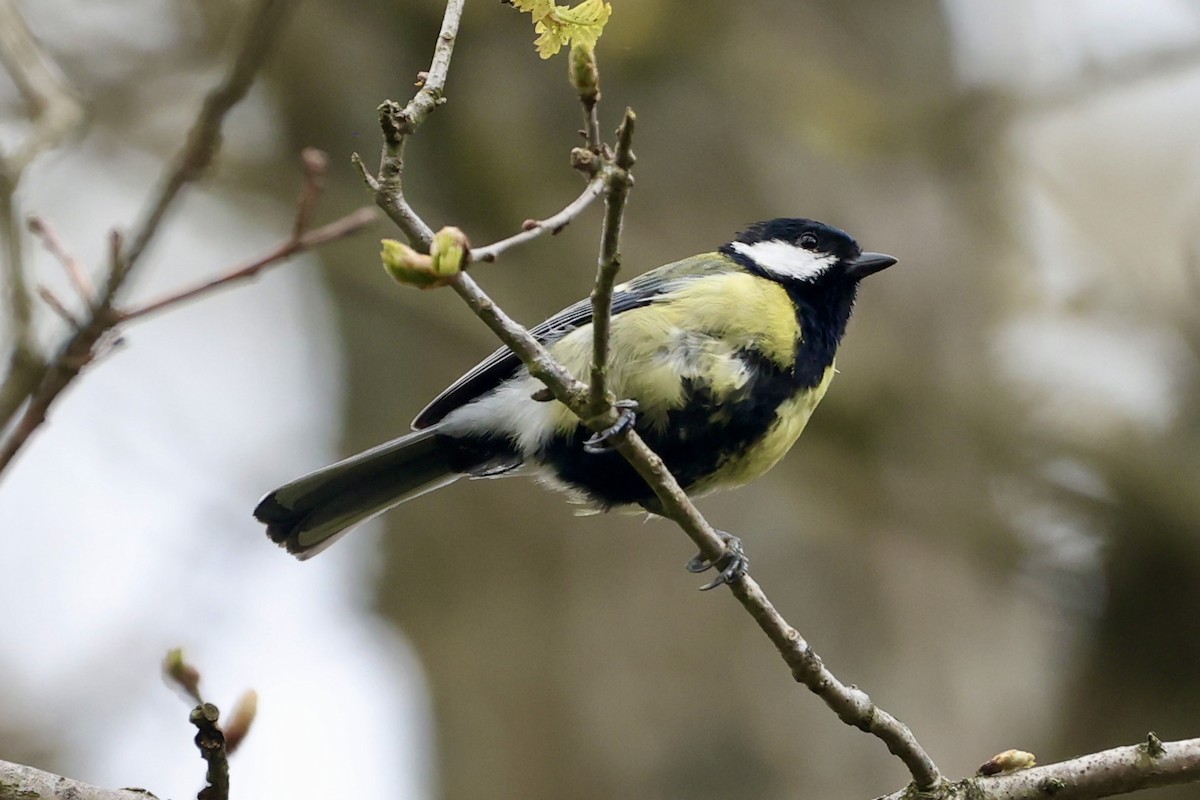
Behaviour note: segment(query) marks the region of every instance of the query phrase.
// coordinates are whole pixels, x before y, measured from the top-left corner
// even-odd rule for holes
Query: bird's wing
[[[519,359],[509,348],[505,347],[494,352],[451,385],[426,406],[411,423],[414,430],[424,429],[437,423],[452,411],[474,400],[515,375],[522,365]],[[613,315],[647,305],[681,282],[699,277],[740,269],[719,253],[706,253],[655,269],[616,287],[612,304]],[[590,324],[592,320],[591,300],[582,300],[566,308],[529,331],[541,344],[549,344],[578,328]]]

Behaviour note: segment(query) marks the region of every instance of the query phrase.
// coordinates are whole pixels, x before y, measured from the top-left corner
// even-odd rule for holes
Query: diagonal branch
[[[384,141],[378,175],[373,177],[368,174],[359,156],[354,154],[354,162],[375,194],[375,201],[396,223],[412,242],[427,251],[434,232],[417,214],[404,197],[402,189],[403,151],[407,138],[418,129],[437,106],[445,102],[444,90],[465,0],[448,0],[430,69],[423,76],[421,88],[404,108],[390,99],[379,106],[379,112]]]
[[[3,288],[10,320],[12,345],[5,376],[0,386],[0,429],[4,428],[37,384],[45,370],[45,361],[33,336],[33,298],[27,283],[22,244],[22,233],[16,191],[25,167],[40,153],[57,145],[82,123],[83,109],[75,93],[61,76],[56,66],[35,40],[18,11],[14,0],[0,0],[0,61],[16,86],[29,111],[32,129],[11,153],[0,153],[0,236],[7,242],[0,260],[3,264]]]
[[[113,267],[101,301],[111,304],[124,281],[156,234],[165,215],[186,186],[198,180],[211,163],[219,149],[221,129],[230,110],[244,98],[279,38],[283,28],[297,4],[297,0],[260,0],[248,19],[248,25],[230,67],[220,83],[206,96],[199,112],[181,147],[162,176],[158,189],[149,202]]]
[[[618,245],[624,206],[631,185],[633,112],[627,111],[613,156],[603,144],[583,152],[575,166],[592,170],[593,180],[602,179],[606,208],[593,302],[594,356],[590,387],[566,370],[527,330],[510,319],[466,272],[459,272],[447,281],[478,317],[519,357],[532,376],[538,379],[588,427],[598,432],[612,427],[619,417],[605,386],[613,286],[619,266]],[[873,704],[866,694],[837,680],[794,628],[787,624],[752,578],[744,573],[730,582],[731,590],[779,650],[795,678],[823,699],[845,722],[879,737],[907,766],[918,789],[925,792],[945,784],[937,768],[906,726]],[[635,430],[627,429],[609,440],[655,492],[664,514],[679,525],[707,559],[714,562],[726,553],[724,542],[696,508],[660,457],[647,446]],[[360,165],[366,183],[376,191],[376,200],[415,245],[427,251],[433,233],[406,201],[402,190],[400,149],[416,126],[404,127],[405,115],[392,100],[380,106],[385,153],[379,176],[372,179]],[[435,64],[448,56],[454,39],[459,15],[462,3],[450,0],[435,53]],[[592,186],[574,203],[582,210]],[[496,258],[494,245],[488,260]]]
[[[305,150],[305,180],[290,237],[262,256],[231,268],[216,277],[129,310],[119,309],[109,300],[92,307],[90,316],[82,322],[64,349],[50,366],[42,380],[30,397],[22,414],[6,438],[0,440],[0,474],[7,467],[45,420],[52,404],[88,364],[94,360],[99,346],[118,326],[168,309],[254,277],[270,266],[281,263],[291,257],[360,231],[377,220],[378,212],[367,206],[314,230],[305,230],[311,218],[324,174],[325,158],[319,151]],[[114,251],[119,250],[119,239],[114,236]],[[50,230],[44,223],[39,223],[43,231]]]
[[[273,46],[297,0],[259,0],[248,19],[248,25],[231,64],[222,80],[207,96],[185,140],[162,177],[140,220],[129,237],[113,232],[110,267],[88,318],[60,347],[49,363],[38,367],[32,380],[20,380],[17,392],[11,389],[9,380],[0,392],[0,429],[24,406],[21,416],[0,442],[0,473],[5,469],[33,432],[42,424],[52,404],[96,355],[96,348],[120,318],[114,306],[126,281],[184,187],[199,178],[219,150],[220,132],[227,114],[236,103],[244,97]]]

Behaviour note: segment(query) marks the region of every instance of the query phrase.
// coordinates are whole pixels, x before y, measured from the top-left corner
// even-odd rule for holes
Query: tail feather
[[[297,479],[266,495],[255,509],[254,516],[268,526],[268,536],[298,558],[305,559],[325,549],[354,526],[407,500],[447,484],[460,477],[462,466],[453,449],[440,437],[436,426],[397,439]]]

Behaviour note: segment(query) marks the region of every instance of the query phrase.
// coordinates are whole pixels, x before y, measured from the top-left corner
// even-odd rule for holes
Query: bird
[[[847,327],[861,280],[898,262],[890,255],[863,251],[852,236],[830,225],[804,218],[778,218],[750,224],[718,249],[661,266],[613,288],[608,385],[619,400],[620,422],[606,434],[594,434],[564,405],[552,399],[509,348],[498,349],[441,393],[415,417],[410,433],[287,483],[263,497],[253,512],[272,540],[303,560],[319,553],[362,521],[463,477],[486,477],[529,471],[552,488],[564,490],[587,511],[630,510],[663,514],[654,492],[609,443],[612,434],[631,426],[661,458],[690,497],[744,484],[772,468],[795,443],[834,376],[835,355]],[[592,356],[592,302],[583,299],[530,330],[569,372],[586,381]],[[726,543],[726,555],[712,563],[697,556],[687,566],[696,573],[717,565],[721,572],[712,585],[728,582],[748,564],[737,538],[718,531]]]

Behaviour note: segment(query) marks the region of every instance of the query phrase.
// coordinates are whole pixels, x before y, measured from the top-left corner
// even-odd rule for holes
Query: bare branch
[[[219,725],[219,712],[217,707],[210,703],[204,703],[194,708],[188,720],[198,729],[194,741],[207,765],[206,774],[207,785],[197,794],[197,800],[228,800],[229,792],[229,766],[224,733]]]
[[[378,221],[378,212],[372,207],[363,207],[342,218],[282,243],[260,257],[244,264],[233,267],[218,277],[153,301],[134,309],[117,312],[119,324],[155,314],[191,300],[201,297],[239,282],[253,278],[266,268],[279,263],[297,254],[308,251],[353,234]]]
[[[444,102],[444,89],[465,0],[448,0],[431,65],[420,82],[420,89],[404,108],[390,99],[379,106],[379,114],[384,137],[379,174],[374,177],[369,176],[356,153],[353,160],[374,192],[376,202],[404,233],[414,247],[427,251],[434,235],[432,228],[420,218],[404,197],[402,189],[403,152],[406,139],[416,131],[434,109]]]
[[[56,145],[77,128],[83,118],[82,108],[75,94],[61,77],[57,68],[34,39],[12,0],[0,0],[0,60],[29,108],[32,130],[11,154],[0,154],[0,234],[5,240],[3,288],[11,321],[12,346],[6,374],[0,388],[0,429],[4,428],[37,385],[45,370],[45,361],[33,337],[33,300],[27,283],[22,248],[22,236],[15,193],[24,169],[38,154]]]
[[[566,405],[588,427],[597,432],[612,428],[619,416],[605,388],[612,295],[619,266],[618,245],[624,206],[633,179],[628,173],[634,162],[631,143],[636,116],[627,110],[613,154],[599,141],[594,148],[573,150],[574,165],[593,176],[582,195],[552,220],[564,224],[575,217],[603,191],[607,203],[593,300],[593,364],[590,388],[564,368],[529,332],[506,315],[469,275],[461,271],[447,282],[485,324],[521,359],[531,375],[544,383],[554,398]],[[874,705],[865,693],[838,682],[795,629],[784,621],[753,579],[743,573],[731,582],[731,590],[779,650],[796,679],[822,698],[844,721],[878,737],[907,765],[918,790],[931,790],[943,784],[939,771],[906,726]],[[715,562],[727,553],[724,541],[698,511],[667,467],[634,430],[628,428],[610,441],[654,491],[663,514],[677,523],[695,543],[703,557]],[[376,200],[416,246],[427,250],[433,233],[404,199],[401,180],[403,143],[416,128],[397,104],[388,100],[379,108],[385,151],[378,178],[372,178],[355,158],[366,183],[376,190]],[[473,260],[493,261],[501,252],[555,228],[544,221],[513,237],[472,252]],[[434,58],[449,57],[447,25],[457,25],[459,6],[451,0]]]
[[[73,329],[77,330],[83,327],[83,324],[48,287],[40,284],[37,288],[37,292],[39,296],[55,313]]]
[[[527,222],[520,233],[481,248],[471,248],[473,262],[493,262],[507,250],[535,239],[548,232],[552,235],[559,233],[605,192],[606,180],[602,174],[590,180],[582,194],[556,214],[543,220],[532,220]]]
[[[377,221],[378,212],[367,206],[319,228],[295,233],[313,212],[320,186],[319,159],[308,153],[305,159],[306,168],[305,185],[298,204],[297,219],[291,237],[257,259],[231,268],[215,278],[127,311],[116,309],[109,300],[92,309],[91,317],[78,324],[78,329],[46,371],[39,385],[33,390],[22,415],[5,440],[0,440],[0,474],[6,468],[45,419],[51,406],[85,366],[94,360],[98,346],[110,331],[120,325],[160,312],[239,282],[251,279],[263,270],[296,255],[350,235]],[[119,258],[121,247],[120,236],[114,232],[112,239],[113,258]]]
[[[985,800],[1092,800],[1146,789],[1200,781],[1200,739],[1161,743],[1152,733],[1147,743],[1108,750],[1066,761],[995,776],[968,779],[954,785],[954,796]],[[879,800],[907,800],[912,794],[906,788]]]
[[[105,789],[23,765],[0,761],[0,798],[19,798],[23,800],[62,800],[69,797],[75,800],[157,800],[156,796],[142,789]]]
[[[613,401],[607,388],[608,355],[610,335],[611,308],[615,281],[620,265],[619,244],[624,208],[633,180],[628,171],[633,165],[631,143],[636,117],[631,109],[627,109],[618,133],[618,145],[613,166],[604,171],[606,184],[605,201],[606,211],[602,230],[596,277],[591,297],[593,313],[593,355],[590,373],[589,415],[596,416],[610,408]]]
[[[280,36],[282,28],[297,4],[296,0],[260,0],[249,16],[248,25],[233,61],[222,81],[207,95],[183,145],[164,174],[157,191],[151,199],[114,265],[114,281],[106,288],[103,302],[111,303],[128,273],[134,266],[157,232],[161,221],[184,187],[198,179],[211,163],[219,148],[220,132],[228,112],[245,96]]]
[[[5,243],[3,258],[4,263],[3,286],[11,329],[12,347],[5,376],[0,388],[0,431],[5,427],[37,384],[45,370],[45,362],[34,338],[32,297],[26,280],[21,231],[15,204],[15,182],[9,179],[7,173],[0,172],[0,226]]]
[[[208,94],[182,147],[172,161],[130,238],[113,231],[110,264],[102,290],[95,300],[90,317],[68,338],[48,365],[33,362],[36,368],[17,371],[18,365],[31,362],[27,348],[16,347],[9,377],[0,393],[0,427],[4,426],[24,403],[24,412],[0,445],[0,473],[6,468],[31,435],[43,423],[52,404],[87,364],[94,360],[97,345],[121,318],[114,306],[122,286],[157,231],[165,215],[184,187],[198,178],[217,152],[221,127],[230,109],[245,95],[281,31],[282,25],[296,4],[296,0],[260,0],[250,16],[248,28],[228,70],[221,82]],[[11,206],[0,207],[5,219],[13,219]],[[21,271],[19,267],[10,270],[14,276]]]
[[[28,218],[27,223],[29,230],[40,238],[44,246],[59,262],[67,273],[68,277],[79,296],[89,308],[94,307],[96,296],[95,287],[76,257],[72,254],[54,228],[47,220],[35,215]]]
[[[18,11],[14,0],[0,0],[0,61],[12,79],[30,111],[33,130],[13,153],[0,159],[0,168],[15,186],[22,171],[38,154],[57,145],[80,125],[83,119],[83,109],[74,90],[66,83],[57,67],[38,45]]]

